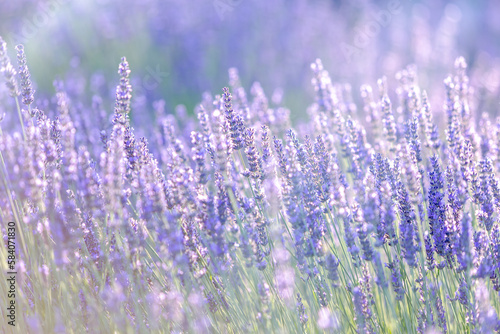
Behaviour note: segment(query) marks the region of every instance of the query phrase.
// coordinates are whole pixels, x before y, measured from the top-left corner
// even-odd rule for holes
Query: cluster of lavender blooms
[[[10,61],[4,41],[0,39],[0,71],[11,102],[1,107],[1,113],[18,116],[18,126],[0,127],[1,179],[0,215],[3,222],[18,221],[19,271],[19,331],[28,333],[49,332],[246,332],[431,333],[500,333],[500,187],[494,172],[500,170],[500,123],[482,114],[475,129],[478,111],[470,100],[471,89],[465,59],[458,58],[444,82],[443,107],[446,128],[439,128],[425,87],[419,86],[416,66],[409,66],[396,74],[397,87],[391,90],[385,77],[378,80],[377,87],[361,86],[362,106],[353,102],[351,86],[334,83],[318,59],[311,66],[316,99],[308,110],[309,121],[291,129],[290,111],[276,99],[271,102],[258,82],[245,91],[235,68],[229,70],[229,85],[214,96],[206,92],[195,111],[198,120],[189,119],[179,108],[177,117],[165,113],[163,100],[154,102],[156,120],[144,138],[133,127],[131,70],[125,57],[119,63],[114,112],[108,118],[102,96],[72,100],[63,82],[56,81],[54,103],[37,103],[23,47],[17,46],[17,66]],[[0,230],[6,241],[5,223]]]

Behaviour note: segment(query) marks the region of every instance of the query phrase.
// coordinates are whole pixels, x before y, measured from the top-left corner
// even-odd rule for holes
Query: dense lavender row
[[[382,77],[375,88],[365,84],[360,88],[362,106],[354,104],[350,86],[333,83],[319,59],[311,66],[317,99],[308,110],[310,121],[291,130],[290,112],[276,99],[271,102],[257,82],[248,93],[242,86],[236,69],[229,70],[229,86],[214,96],[206,92],[196,109],[197,123],[184,115],[166,115],[162,101],[155,103],[156,123],[151,126],[148,139],[138,136],[130,121],[132,90],[129,77],[131,72],[125,57],[121,59],[114,112],[109,120],[100,96],[92,96],[92,106],[70,99],[63,82],[55,82],[55,109],[37,107],[23,46],[16,47],[18,66],[13,65],[0,38],[0,63],[2,76],[14,105],[0,106],[0,113],[18,114],[18,129],[1,127],[0,140],[1,160],[0,211],[2,222],[18,221],[19,264],[18,333],[77,332],[101,333],[124,332],[272,332],[291,333],[327,331],[341,333],[500,333],[500,286],[500,187],[494,173],[500,169],[500,122],[483,115],[476,130],[473,125],[479,111],[473,109],[465,59],[457,58],[451,75],[444,80],[443,110],[446,116],[445,128],[439,129],[425,89],[419,86],[415,65],[399,71],[395,91]],[[0,260],[5,263],[7,251],[2,246]],[[6,225],[0,228],[6,240]]]

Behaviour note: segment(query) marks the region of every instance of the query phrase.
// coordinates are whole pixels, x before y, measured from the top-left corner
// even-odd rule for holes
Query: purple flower
[[[427,270],[431,271],[434,269],[436,265],[434,257],[434,246],[430,235],[426,230],[425,235],[425,247],[427,259]]]
[[[330,157],[324,143],[323,136],[318,135],[314,144],[314,154],[317,160],[318,172],[319,174],[319,178],[318,182],[321,183],[317,185],[319,193],[321,194],[321,201],[324,202],[328,200],[331,187],[333,182],[331,172],[333,168]]]
[[[375,252],[374,257],[374,261],[376,276],[376,281],[377,285],[383,289],[387,288],[388,287],[388,283],[385,275],[384,268],[383,263],[382,265],[381,257],[379,252]]]
[[[438,288],[435,286],[431,286],[431,290],[430,288],[432,298],[437,312],[437,319],[439,327],[442,329],[443,333],[447,333],[447,324],[446,320],[445,311],[439,292]]]
[[[405,129],[407,144],[410,150],[413,160],[417,163],[422,161],[420,140],[418,135],[419,125],[419,121],[415,116],[412,120],[405,123]]]
[[[401,245],[403,249],[404,257],[409,266],[414,267],[416,266],[416,253],[419,249],[416,244],[417,238],[416,227],[414,222],[416,221],[415,214],[410,202],[408,193],[404,184],[400,180],[397,185],[398,189],[398,197],[400,215],[401,219],[400,226],[400,233]]]
[[[405,290],[404,290],[401,278],[400,265],[399,259],[396,256],[391,263],[386,264],[386,267],[390,269],[391,271],[391,282],[393,289],[396,294],[396,300],[401,300],[404,298]]]
[[[268,165],[271,161],[272,157],[272,153],[270,136],[270,132],[269,127],[264,125],[262,128],[261,142],[262,150],[262,156],[263,162]]]
[[[320,59],[316,59],[316,61],[310,65],[314,75],[312,82],[316,92],[316,102],[318,105],[320,111],[327,112],[331,112],[333,107],[332,105],[331,94],[332,86],[330,78],[327,71],[323,69],[323,65]]]
[[[281,174],[285,179],[289,179],[288,168],[289,164],[288,159],[285,154],[285,148],[284,148],[282,140],[278,139],[274,136],[274,144],[276,155],[276,159],[277,159]]]
[[[243,120],[239,114],[233,109],[232,102],[232,97],[227,86],[223,90],[223,99],[225,116],[227,120],[229,127],[230,134],[232,142],[233,150],[237,151],[238,150],[244,148],[243,127]]]
[[[135,138],[133,131],[133,130],[134,129],[129,126],[125,127],[124,145],[128,161],[128,165],[127,167],[129,171],[133,171],[136,167],[137,157],[136,155]]]
[[[351,225],[353,218],[351,213],[346,213],[343,215],[344,227],[344,237],[346,244],[348,248],[347,249],[351,255],[352,260],[355,267],[359,267],[360,265],[359,249],[356,244],[355,240],[356,234]]]
[[[463,217],[461,223],[461,231],[457,241],[456,249],[457,261],[459,265],[457,269],[459,272],[471,267],[472,265],[472,259],[470,243],[472,229],[471,222],[471,217],[467,212]]]
[[[19,91],[18,84],[16,78],[17,73],[15,69],[12,65],[10,61],[9,57],[7,53],[7,45],[5,41],[0,37],[0,72],[4,72],[3,73],[6,79],[6,85],[9,91],[9,93],[12,97],[16,97],[19,95]]]
[[[425,126],[426,146],[437,150],[441,147],[441,142],[439,138],[439,132],[437,127],[433,120],[430,104],[427,96],[427,92],[424,90],[422,93],[422,101],[421,101],[423,117]]]
[[[429,174],[430,184],[428,194],[428,214],[430,230],[430,233],[433,238],[435,250],[438,254],[444,257],[447,255],[449,245],[446,234],[447,232],[445,223],[446,217],[445,211],[446,212],[444,196],[444,179],[442,171],[439,164],[438,157],[435,155],[430,158],[431,168]]]
[[[455,300],[467,308],[471,307],[469,299],[470,288],[465,278],[460,280],[460,283],[458,288],[456,292],[455,291],[455,296],[454,298],[450,298],[450,300],[455,301]]]
[[[387,183],[390,170],[389,164],[387,158],[385,158],[379,153],[377,153],[370,166],[370,171],[375,177],[375,190],[377,194],[378,202],[378,218],[376,221],[376,234],[377,238],[375,246],[380,246],[388,242],[391,246],[395,241],[397,244],[397,239],[393,224],[394,219],[393,202],[391,197],[387,192]]]
[[[325,261],[325,269],[327,272],[327,277],[334,282],[334,286],[338,286],[336,284],[339,280],[338,268],[340,264],[339,260],[332,254],[331,253],[326,256]]]
[[[368,224],[364,220],[362,214],[361,209],[359,205],[355,204],[352,208],[352,213],[354,220],[357,224],[357,228],[356,230],[358,237],[360,241],[362,251],[363,259],[367,261],[372,261],[374,255],[374,251],[372,246],[369,240],[369,235]]]
[[[299,318],[299,320],[303,327],[304,328],[308,320],[308,316],[307,316],[305,307],[303,303],[302,304],[302,299],[299,292],[298,294],[297,292],[297,310]]]
[[[480,169],[480,178],[478,198],[477,199],[480,206],[481,210],[479,214],[479,220],[483,225],[487,231],[491,231],[494,223],[494,210],[493,197],[491,191],[491,181],[493,177],[493,171],[492,162],[488,159],[480,161],[479,165]]]
[[[131,71],[130,70],[129,65],[125,57],[122,57],[121,62],[119,66],[118,73],[120,76],[120,82],[116,89],[116,97],[114,122],[117,123],[117,122],[125,125],[128,124],[128,118],[129,118],[132,88],[130,84],[129,76]]]
[[[370,330],[371,326],[370,322],[371,318],[371,313],[369,310],[368,300],[366,295],[363,291],[361,287],[357,286],[350,289],[352,296],[352,300],[354,305],[355,319],[357,324],[358,332],[363,333],[367,333],[371,332]]]
[[[17,54],[19,69],[19,74],[21,78],[21,94],[23,98],[23,104],[29,107],[33,103],[34,99],[34,92],[31,81],[30,77],[30,73],[27,66],[26,56],[24,50],[24,45],[20,44],[16,46]]]
[[[254,179],[261,179],[263,174],[263,163],[262,159],[255,146],[255,140],[254,136],[255,130],[252,128],[247,128],[245,132],[245,151],[248,161],[250,173],[250,177]]]
[[[392,111],[392,107],[391,102],[388,96],[384,95],[380,103],[380,109],[382,110],[382,114],[384,134],[389,142],[394,144],[396,140],[396,126],[394,116]]]
[[[358,125],[349,117],[346,121],[346,127],[348,132],[347,139],[348,152],[347,156],[351,159],[351,171],[353,175],[356,180],[361,180],[363,177],[363,168],[362,170],[363,161],[362,160],[364,151],[363,142],[360,138],[358,130]]]
[[[192,158],[195,163],[195,170],[197,181],[201,184],[206,184],[208,181],[208,172],[205,163],[206,151],[203,140],[203,135],[197,132],[192,131],[191,134],[191,142],[193,146],[192,149]]]

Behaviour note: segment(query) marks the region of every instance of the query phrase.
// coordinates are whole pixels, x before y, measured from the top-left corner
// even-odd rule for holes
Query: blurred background
[[[500,1],[391,0],[387,1],[355,0],[351,1],[331,0],[123,0],[0,0],[0,34],[8,43],[9,52],[14,60],[14,46],[19,43],[25,44],[29,67],[37,87],[37,98],[54,94],[53,81],[56,77],[68,81],[75,91],[105,95],[112,100],[118,77],[116,72],[121,57],[126,56],[132,71],[135,107],[140,110],[152,110],[153,101],[163,98],[167,111],[172,112],[179,103],[185,105],[188,113],[192,113],[203,92],[219,93],[228,81],[228,68],[237,67],[243,84],[249,90],[253,82],[259,81],[269,97],[283,90],[283,101],[295,117],[301,118],[314,98],[309,65],[317,58],[321,58],[333,81],[351,83],[354,99],[359,101],[359,86],[364,83],[375,85],[376,79],[385,74],[394,89],[395,73],[413,62],[419,69],[419,81],[424,88],[435,87],[436,96],[441,94],[442,79],[453,70],[453,60],[462,54],[469,64],[472,84],[486,95],[498,96],[500,83]],[[496,114],[496,105],[484,105],[488,112]]]

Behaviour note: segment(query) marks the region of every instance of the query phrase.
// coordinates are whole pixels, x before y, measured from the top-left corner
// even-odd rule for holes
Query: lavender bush
[[[54,81],[55,97],[38,102],[29,69],[31,54],[25,54],[23,45],[16,46],[17,60],[9,58],[6,43],[0,38],[0,65],[2,74],[0,140],[0,202],[1,234],[7,241],[7,221],[17,221],[18,310],[16,328],[6,325],[6,286],[1,285],[3,331],[25,333],[133,333],[159,332],[286,333],[320,332],[351,333],[500,333],[500,187],[495,173],[500,169],[500,121],[482,113],[468,75],[467,63],[461,56],[448,66],[450,75],[428,85],[420,84],[416,65],[399,70],[394,87],[382,76],[375,85],[363,84],[357,93],[351,86],[333,82],[319,58],[310,67],[315,100],[308,109],[308,120],[294,125],[288,109],[277,99],[270,99],[258,82],[245,89],[235,68],[230,68],[228,84],[214,95],[205,92],[195,109],[196,121],[179,107],[175,116],[165,113],[165,101],[154,101],[155,120],[147,129],[135,129],[130,65],[124,57],[119,62],[114,111],[108,115],[103,95],[74,94],[64,81]],[[8,257],[7,247],[0,247],[0,259],[3,269]],[[359,105],[354,102],[353,94],[361,96]]]

